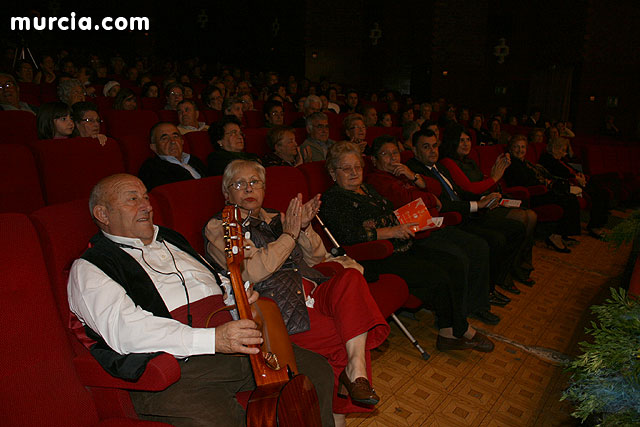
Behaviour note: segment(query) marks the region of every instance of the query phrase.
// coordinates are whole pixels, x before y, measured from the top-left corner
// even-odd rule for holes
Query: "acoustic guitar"
[[[257,388],[252,392],[247,408],[247,426],[252,427],[278,426],[283,427],[321,426],[320,412],[317,395],[314,386],[306,376],[297,373],[293,352],[283,320],[277,306],[271,302],[275,309],[268,310],[266,304],[259,304],[255,319],[245,291],[251,284],[243,284],[241,273],[244,259],[244,241],[239,208],[234,205],[226,205],[222,216],[225,239],[225,247],[226,261],[240,319],[255,320],[262,329],[264,341],[260,353],[249,355]]]

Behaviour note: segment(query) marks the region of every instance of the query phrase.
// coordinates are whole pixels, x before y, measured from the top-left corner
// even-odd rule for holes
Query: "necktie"
[[[434,165],[431,169],[431,172],[432,170],[434,176],[439,180],[443,187],[447,192],[449,196],[452,201],[459,201],[461,200],[449,183],[444,178],[440,173]]]

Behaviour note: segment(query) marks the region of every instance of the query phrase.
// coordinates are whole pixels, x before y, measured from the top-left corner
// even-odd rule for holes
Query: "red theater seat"
[[[11,212],[30,213],[35,210],[44,206],[44,201],[37,169],[35,161],[31,152],[26,146],[19,144],[0,144],[0,212]]]
[[[31,113],[23,111],[0,111],[0,143],[19,144],[28,144],[37,140],[37,135],[36,116]]]
[[[197,157],[206,164],[208,155],[213,151],[213,147],[210,140],[208,132],[204,131],[197,131],[195,132],[191,132],[185,135],[184,134],[185,144],[188,144],[188,150],[184,150]]]
[[[82,383],[74,367],[74,355],[70,347],[51,292],[41,249],[36,232],[26,216],[18,214],[1,214],[0,219],[0,256],[3,260],[0,296],[3,302],[3,308],[0,313],[1,336],[3,350],[0,355],[0,374],[3,380],[0,390],[0,404],[3,426],[39,426],[44,425],[54,427],[114,426],[168,426],[167,424],[138,421],[135,414],[121,414],[119,419],[108,419],[96,405],[101,403]]]
[[[40,140],[33,144],[45,198],[47,204],[59,203],[88,197],[91,189],[99,180],[114,173],[125,172],[122,155],[117,142],[109,137],[105,146],[101,146],[96,138],[72,138],[70,139]]]
[[[107,135],[117,139],[125,136],[134,135],[138,136],[146,140],[148,140],[151,127],[160,121],[158,116],[154,111],[137,110],[131,111],[111,110],[102,115],[106,123]]]
[[[243,130],[244,134],[244,140],[245,144],[244,151],[247,152],[257,154],[260,158],[270,152],[266,142],[266,137],[268,130],[267,128],[258,128],[256,129],[248,128]]]

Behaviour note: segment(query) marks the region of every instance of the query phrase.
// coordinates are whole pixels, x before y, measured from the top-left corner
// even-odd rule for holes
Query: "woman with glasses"
[[[334,371],[334,390],[333,409],[336,426],[345,426],[345,413],[358,412],[370,412],[380,399],[370,384],[371,372],[369,350],[380,345],[389,333],[389,328],[370,294],[360,266],[348,257],[332,258],[326,251],[321,239],[310,225],[320,206],[319,194],[303,205],[300,193],[291,200],[285,213],[262,208],[265,195],[265,169],[260,164],[249,161],[235,160],[225,169],[222,182],[222,190],[226,200],[238,206],[245,224],[243,231],[250,231],[250,239],[245,240],[243,279],[252,282],[257,291],[276,302],[280,308],[292,342],[296,345],[319,353],[328,359]],[[205,247],[207,255],[221,266],[226,266],[224,231],[219,213],[205,227]],[[311,267],[326,261],[339,261],[347,267],[329,279]]]
[[[364,153],[367,146],[367,143],[365,139],[366,135],[366,127],[364,118],[361,114],[353,113],[344,118],[343,124],[343,128],[348,141],[358,146],[361,152]]]
[[[101,145],[104,146],[107,140],[107,136],[100,133],[100,126],[102,122],[99,116],[97,106],[91,102],[79,102],[74,104],[71,110],[72,118],[75,125],[73,136],[96,138]]]
[[[209,134],[214,150],[207,158],[209,176],[222,175],[226,167],[231,161],[240,159],[260,162],[259,158],[256,154],[244,152],[244,135],[241,129],[241,123],[236,116],[230,115],[225,115],[221,120],[211,125],[209,129]]]
[[[467,322],[467,280],[465,266],[449,259],[449,254],[415,242],[412,224],[400,224],[394,213],[393,203],[378,194],[372,186],[363,183],[363,160],[357,145],[343,141],[330,146],[326,166],[335,184],[322,195],[321,217],[340,244],[348,245],[377,240],[389,240],[393,246],[393,254],[384,259],[363,263],[366,269],[371,269],[377,274],[388,273],[396,274],[405,280],[412,293],[421,299],[430,303],[436,314],[438,331],[436,346],[440,351],[471,349],[484,352],[491,352],[495,346],[488,338],[473,329]],[[380,148],[384,150],[396,150],[395,143],[384,143]]]

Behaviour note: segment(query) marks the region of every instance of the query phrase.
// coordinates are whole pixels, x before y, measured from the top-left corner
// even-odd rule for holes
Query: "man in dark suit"
[[[463,218],[462,229],[485,239],[490,246],[491,254],[491,275],[492,285],[496,285],[513,294],[521,293],[514,285],[510,272],[513,266],[516,256],[525,236],[525,228],[520,222],[487,213],[497,206],[501,197],[501,193],[491,193],[482,197],[464,191],[457,186],[451,177],[448,170],[437,162],[439,158],[439,142],[433,130],[427,129],[416,132],[412,137],[414,157],[407,162],[407,166],[414,172],[423,175],[427,184],[428,191],[439,195],[443,212],[455,211],[460,213]],[[497,305],[498,301],[509,298],[492,289],[491,302]]]
[[[160,185],[191,179],[199,179],[206,176],[206,167],[202,161],[195,156],[183,152],[183,138],[176,126],[167,122],[160,122],[153,126],[150,132],[150,146],[156,155],[147,159],[141,167],[138,176],[149,190]]]

